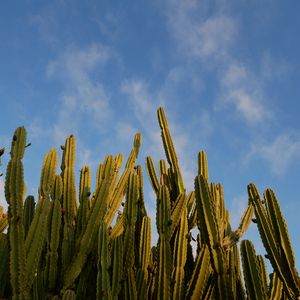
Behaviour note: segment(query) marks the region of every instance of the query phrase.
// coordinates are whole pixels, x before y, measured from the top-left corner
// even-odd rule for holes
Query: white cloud
[[[206,11],[204,1],[169,1],[166,12],[169,26],[172,37],[176,40],[179,47],[189,58],[196,58],[205,59],[214,56],[215,58],[220,56],[227,55],[227,52],[233,42],[237,29],[233,18],[220,14],[213,15],[209,17],[205,17],[203,11]]]
[[[101,82],[92,79],[92,75],[96,68],[101,68],[109,59],[111,54],[109,49],[99,44],[92,44],[91,46],[81,49],[71,48],[66,50],[59,55],[57,59],[50,61],[47,67],[47,74],[50,79],[60,80],[63,85],[63,91],[61,95],[59,112],[57,121],[54,127],[54,137],[55,141],[59,141],[67,135],[75,131],[76,132],[81,121],[89,122],[94,127],[98,128],[109,118],[111,113],[109,105],[109,98]]]
[[[265,107],[262,78],[257,72],[253,72],[249,66],[242,65],[240,61],[236,60],[231,53],[237,45],[238,29],[239,25],[236,19],[228,13],[229,9],[225,10],[223,4],[217,1],[215,2],[213,12],[207,1],[169,1],[166,14],[168,27],[171,35],[176,42],[177,49],[181,50],[180,53],[182,58],[188,61],[192,59],[201,62],[204,67],[214,71],[217,75],[217,82],[219,85],[219,92],[218,99],[215,103],[215,107],[223,109],[227,107],[233,107],[236,114],[241,116],[240,120],[244,120],[248,124],[255,124],[270,117],[270,114]]]
[[[300,140],[299,136],[295,136],[291,134],[281,134],[275,138],[273,142],[258,145],[254,145],[248,157],[252,158],[255,156],[265,160],[269,163],[274,174],[278,175],[283,174],[290,165],[294,161],[300,157]]]

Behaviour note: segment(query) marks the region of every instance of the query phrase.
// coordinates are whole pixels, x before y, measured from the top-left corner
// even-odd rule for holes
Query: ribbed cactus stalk
[[[22,160],[24,154],[26,143],[26,131],[24,127],[19,127],[15,132],[13,137],[11,149],[11,158],[7,166],[5,186],[5,196],[9,205],[8,210],[9,236],[9,245],[10,251],[9,255],[10,263],[10,281],[12,289],[12,299],[28,299],[29,297],[28,291],[26,286],[27,278],[27,268],[25,246],[25,237],[23,223],[23,213],[24,191],[25,187],[24,180],[24,174]]]
[[[165,113],[162,107],[160,107],[157,112],[158,116],[159,126],[160,124],[162,138],[165,151],[168,162],[169,163],[171,168],[170,170],[171,174],[175,181],[176,187],[177,189],[176,194],[179,194],[185,191],[185,190],[181,173],[179,168],[178,161],[173,142],[169,131],[168,124],[166,118]]]
[[[140,145],[141,147],[142,138],[140,132],[135,135],[132,152],[131,151],[125,166],[125,169],[116,186],[110,200],[109,199],[108,208],[105,217],[105,223],[109,226],[112,222],[114,218],[116,212],[119,208],[122,202],[122,200],[126,191],[126,188],[129,176],[131,172],[135,165],[138,156]]]
[[[112,295],[114,299],[117,299],[119,294],[121,290],[121,285],[123,278],[123,237],[119,236],[112,241],[112,264],[113,268],[112,275]]]
[[[79,206],[77,219],[76,226],[76,239],[78,239],[81,235],[82,231],[84,231],[86,226],[89,214],[90,206],[90,197],[91,191],[90,193],[91,185],[91,174],[90,170],[88,166],[85,166],[81,169],[80,174],[80,181],[79,186],[80,184],[79,193],[79,200],[80,206]]]
[[[129,176],[128,185],[126,196],[126,199],[123,216],[124,218],[124,229],[125,227],[124,236],[124,272],[125,276],[133,266],[135,261],[135,225],[137,218],[137,209],[138,191],[139,193],[138,186],[138,178],[137,174],[134,170]]]
[[[195,268],[190,281],[189,282],[187,288],[186,295],[185,299],[201,299],[205,292],[206,287],[209,277],[211,273],[210,256],[208,246],[204,245],[201,249],[197,256],[197,258]],[[211,298],[206,298],[209,299]]]
[[[264,206],[257,189],[254,184],[250,184],[248,187],[249,198],[252,205],[254,206],[256,219],[261,238],[273,268],[282,282],[286,294],[292,299],[298,299],[300,296],[300,281],[299,276],[295,267],[295,260],[289,237],[287,226],[275,195],[273,191],[269,189],[264,193],[265,208]]]
[[[50,193],[54,182],[56,169],[57,161],[58,160],[56,150],[52,149],[53,150],[49,151],[45,157],[43,166],[41,176],[39,191],[39,199],[34,217],[31,223],[26,239],[25,245],[27,260],[27,266],[28,270],[27,279],[28,288],[30,289],[33,283],[36,271],[38,265],[42,250],[47,234],[48,217],[50,210]]]
[[[108,235],[106,223],[100,223],[98,238],[98,263],[97,286],[97,299],[105,299],[107,300],[112,299],[111,290],[110,276],[108,271],[110,267],[111,261],[109,252]]]
[[[49,243],[47,257],[48,255],[48,264],[47,268],[48,274],[48,288],[52,291],[55,287],[57,282],[58,272],[58,259],[59,261],[58,251],[60,240],[60,233],[62,217],[61,210],[61,204],[59,200],[61,196],[56,190],[54,193],[56,197],[52,202],[52,208],[50,221],[49,236]],[[59,187],[56,185],[56,189]]]
[[[172,261],[172,254],[169,241],[170,235],[170,223],[171,219],[170,214],[170,197],[168,188],[164,185],[159,188],[157,203],[157,209],[156,220],[157,228],[159,235],[159,247],[158,245],[159,254],[158,261],[159,259],[158,269],[157,284],[158,288],[157,295],[157,299],[171,299],[171,283]]]
[[[184,280],[185,272],[184,270],[187,257],[188,229],[187,209],[185,208],[181,214],[179,230],[177,231],[175,239],[175,246],[173,258],[173,267],[174,265],[173,271],[172,278],[175,283],[173,291],[173,299],[182,299],[184,295],[185,290],[184,285]]]
[[[63,274],[65,272],[71,261],[73,251],[71,250],[75,247],[74,243],[75,229],[75,219],[77,212],[78,205],[76,196],[75,175],[74,167],[76,154],[75,155],[76,143],[75,138],[72,134],[66,139],[65,146],[61,148],[63,149],[63,153],[61,167],[61,174],[63,181],[63,200],[62,204],[63,216],[63,233],[62,248],[61,261]]]
[[[76,295],[74,291],[72,290],[66,290],[63,295],[62,300],[76,300]]]
[[[241,243],[241,251],[243,267],[245,281],[247,293],[249,299],[258,300],[262,300],[267,299],[267,290],[265,290],[264,279],[264,273],[262,271],[258,257],[256,255],[254,247],[251,242],[247,240],[243,240]]]
[[[35,204],[34,197],[30,195],[26,197],[24,205],[24,223],[25,237],[26,237],[29,230],[29,228],[33,219],[35,211]]]
[[[147,299],[147,291],[148,271],[148,267],[150,263],[151,245],[151,220],[148,216],[144,216],[142,220],[142,225],[140,234],[139,249],[138,255],[139,261],[137,273],[137,289],[139,297],[139,299]]]

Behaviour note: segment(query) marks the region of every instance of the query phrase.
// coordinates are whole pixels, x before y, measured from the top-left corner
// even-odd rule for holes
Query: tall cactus
[[[8,203],[9,242],[10,254],[9,252],[10,262],[10,281],[12,289],[13,299],[28,299],[29,297],[28,291],[26,285],[27,265],[26,267],[25,237],[23,223],[23,207],[24,191],[25,187],[24,182],[24,174],[22,160],[24,154],[26,143],[26,131],[24,127],[20,127],[16,129],[13,138],[11,148],[11,158],[7,166],[5,186],[5,196]]]
[[[300,297],[300,279],[295,266],[295,261],[289,237],[287,226],[275,195],[273,191],[269,189],[265,192],[264,196],[265,208],[261,199],[258,191],[254,184],[249,184],[248,189],[249,197],[250,201],[254,207],[257,224],[263,244],[267,251],[271,264],[281,281],[282,281],[285,292],[291,299],[296,299]]]
[[[146,211],[142,167],[136,164],[142,136],[138,133],[122,174],[120,172],[123,160],[122,154],[106,156],[104,162],[100,163],[96,175],[95,191],[91,194],[91,173],[88,165],[81,168],[79,186],[79,201],[77,202],[74,167],[75,161],[75,136],[69,136],[64,144],[60,175],[56,175],[57,154],[55,149],[50,150],[45,157],[42,169],[36,207],[33,196],[28,196],[24,203],[25,191],[22,160],[26,145],[26,130],[21,127],[17,129],[13,137],[11,155],[6,174],[5,195],[9,206],[7,215],[0,209],[0,298],[9,299],[135,299],[160,299],[243,300],[247,299],[300,300],[300,280],[295,265],[295,259],[289,238],[287,227],[274,192],[269,189],[265,191],[263,202],[254,184],[248,186],[249,202],[237,229],[231,229],[228,212],[225,207],[224,190],[220,183],[209,182],[207,155],[203,150],[198,153],[198,173],[195,179],[195,191],[186,192],[164,110],[160,107],[157,113],[167,160],[159,160],[157,174],[151,157],[146,157],[146,167],[152,187],[156,196],[156,224],[159,237],[156,245],[151,247],[151,220]],[[241,249],[244,281],[242,277],[238,242],[252,221],[257,223],[262,240],[274,271],[269,279],[263,256],[256,255],[253,245],[248,241],[241,241]],[[8,233],[3,233],[8,222]],[[0,157],[4,151],[0,148]]]

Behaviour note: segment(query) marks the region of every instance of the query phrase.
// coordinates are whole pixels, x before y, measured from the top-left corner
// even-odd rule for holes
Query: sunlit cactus
[[[145,167],[156,201],[156,214],[147,214],[148,192],[144,193],[143,167],[137,161],[142,139],[140,132],[135,135],[132,148],[123,168],[123,154],[108,155],[100,162],[94,177],[89,166],[81,166],[78,189],[76,185],[75,171],[76,143],[74,134],[68,136],[62,149],[61,172],[57,174],[58,154],[54,147],[45,155],[40,177],[40,183],[35,197],[26,194],[23,165],[22,161],[26,146],[26,129],[20,126],[13,135],[10,157],[5,176],[5,196],[8,206],[7,214],[0,205],[0,299],[29,300],[106,299],[110,300],[125,299],[144,300],[148,299],[253,300],[271,300],[300,299],[300,281],[286,223],[274,192],[270,189],[266,190],[262,199],[254,184],[248,186],[249,199],[237,229],[231,227],[222,184],[210,181],[207,153],[201,149],[195,159],[195,173],[194,190],[188,191],[184,182],[173,140],[164,110],[160,107],[157,112],[159,126],[166,157],[155,162],[147,155]],[[256,254],[253,244],[247,240],[240,240],[249,227],[252,221],[256,223],[273,270],[269,276],[263,256]],[[152,239],[156,224],[158,241]],[[4,149],[0,149],[0,156],[4,154]]]

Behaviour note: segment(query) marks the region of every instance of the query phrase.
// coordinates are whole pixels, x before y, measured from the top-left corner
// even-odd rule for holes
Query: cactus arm
[[[193,191],[191,192],[187,195],[187,202],[188,214],[190,214],[195,202],[195,192]]]
[[[173,263],[174,269],[173,267],[173,272],[172,277],[175,282],[175,285],[173,291],[173,299],[182,299],[184,294],[184,282],[185,272],[184,270],[186,262],[187,256],[187,248],[188,228],[187,209],[185,208],[182,213],[180,220],[180,225],[176,235],[174,248]]]
[[[61,205],[58,199],[54,199],[53,204],[50,232],[50,245],[49,250],[50,248],[49,255],[49,267],[48,282],[48,286],[50,290],[54,289],[54,288],[56,284],[57,275],[58,269],[57,271],[58,257],[58,250],[60,239],[61,220],[62,218],[61,209]]]
[[[113,257],[113,262],[112,283],[112,295],[113,297],[117,297],[120,292],[121,288],[121,282],[123,278],[123,236],[119,236],[112,241]]]
[[[72,290],[66,290],[63,295],[62,300],[76,300],[76,295],[74,291]]]
[[[141,269],[143,269],[144,273],[147,274],[150,261],[151,245],[151,221],[150,217],[146,216],[144,216],[142,221],[141,234],[139,250],[139,257]]]
[[[177,157],[171,136],[169,131],[168,124],[166,118],[165,113],[162,107],[160,107],[157,112],[158,116],[159,126],[160,124],[162,138],[165,151],[168,162],[170,164],[171,168],[171,172],[175,177],[175,179],[178,191],[176,192],[181,193],[185,191],[185,190],[180,170],[178,165],[178,161]]]
[[[146,299],[147,293],[148,265],[149,267],[150,262],[151,246],[151,220],[148,216],[144,216],[142,220],[140,243],[139,244],[139,267],[137,271],[137,290],[139,297],[139,299]]]
[[[172,260],[172,254],[169,241],[170,211],[170,197],[168,188],[164,185],[159,188],[157,203],[157,210],[156,219],[157,227],[159,235],[159,260],[157,281],[158,291],[157,295],[158,299],[171,299],[171,282]]]
[[[147,290],[146,275],[144,271],[144,270],[139,268],[137,271],[136,280],[136,284],[138,299],[145,300],[147,296]]]
[[[250,203],[254,206],[255,210],[255,214],[259,231],[262,239],[263,244],[267,251],[270,257],[270,260],[274,269],[278,272],[281,279],[284,278],[283,274],[280,270],[280,258],[277,247],[273,232],[270,227],[268,217],[266,212],[263,206],[257,189],[253,183],[248,186],[248,191]]]
[[[128,181],[129,176],[135,164],[136,160],[138,156],[139,150],[141,143],[142,138],[140,133],[137,133],[134,139],[133,148],[130,154],[126,163],[124,172],[120,178],[109,203],[108,209],[104,219],[105,223],[109,226],[112,222],[114,218],[115,214],[121,203],[125,192]]]
[[[260,300],[267,299],[267,294],[264,288],[262,275],[259,263],[253,246],[251,242],[247,240],[243,240],[241,243],[241,250],[243,270],[245,281],[248,298],[255,300]]]
[[[40,183],[40,191],[44,194],[46,194],[50,192],[54,183],[55,175],[58,159],[57,153],[55,148],[52,148],[47,154],[44,159],[41,176]]]
[[[272,273],[271,277],[269,297],[270,300],[275,300],[280,299],[282,293],[283,287],[283,285],[281,281],[277,275],[275,271],[274,273]]]
[[[25,244],[27,260],[27,266],[28,270],[27,277],[27,283],[29,290],[33,283],[36,271],[42,251],[42,249],[47,233],[48,218],[50,207],[49,194],[48,197],[44,199],[40,198],[40,200],[31,226],[30,226],[27,238]],[[33,237],[30,239],[28,238]]]
[[[62,207],[65,211],[64,218],[64,224],[69,227],[74,221],[75,216],[77,211],[77,206],[78,206],[76,197],[75,174],[74,170],[75,160],[76,143],[74,135],[70,135],[66,140],[63,152],[62,167],[62,175],[64,187],[63,192],[63,202]]]
[[[127,273],[125,287],[125,299],[132,300],[138,300],[137,289],[136,285],[136,281],[133,269],[131,268],[127,270]]]
[[[82,231],[85,229],[88,217],[89,211],[89,205],[90,199],[89,201],[91,183],[91,179],[90,170],[88,166],[85,166],[81,169],[80,176],[79,201],[80,205],[79,207],[76,225],[76,239],[78,239],[81,235]]]
[[[51,149],[45,156],[41,175],[40,188],[40,194],[37,209],[28,232],[27,239],[26,237],[25,245],[27,260],[27,266],[28,270],[27,279],[28,289],[32,286],[42,249],[47,233],[48,217],[50,209],[50,192],[52,188],[55,178],[55,173],[58,157],[55,149]]]
[[[175,230],[179,223],[181,219],[181,216],[186,207],[186,200],[185,193],[180,193],[182,194],[179,194],[172,208],[171,214],[170,219],[171,217],[170,232],[170,238],[171,238],[175,231]]]
[[[110,262],[108,240],[108,234],[106,224],[102,222],[100,224],[98,238],[98,261],[97,268],[98,266],[97,283],[97,299],[112,299],[111,295],[111,291],[110,278],[108,271],[110,266]]]
[[[206,180],[202,175],[198,175],[195,180],[195,190],[197,209],[198,220],[203,223],[200,223],[201,229],[204,234],[204,241],[208,244],[213,263],[213,267],[215,271],[219,274],[223,274],[223,261],[218,254],[219,251],[214,251],[215,249],[218,250],[219,239],[218,238],[219,233],[217,227],[217,222],[215,214],[214,215],[215,210],[214,210],[212,197]]]
[[[158,193],[159,185],[158,177],[157,176],[153,162],[151,157],[146,157],[146,168],[150,182],[155,193]]]
[[[200,151],[198,154],[198,175],[202,175],[207,181],[209,180],[208,169],[208,165],[207,156],[205,152],[204,151]]]
[[[127,271],[133,267],[135,258],[135,249],[134,251],[135,243],[135,225],[137,218],[137,210],[138,188],[138,177],[136,172],[132,172],[129,177],[128,183],[128,187],[126,195],[126,200],[123,214],[125,231],[124,234],[124,265],[125,275]]]
[[[254,209],[253,205],[250,204],[246,209],[242,217],[239,227],[236,231],[232,232],[223,239],[222,244],[222,245],[225,250],[229,250],[235,243],[237,243],[242,236],[246,231],[250,225],[254,214]]]
[[[113,227],[110,233],[110,239],[112,240],[116,238],[121,235],[124,231],[123,216],[124,215],[119,215],[114,226]]]
[[[32,221],[34,217],[35,209],[35,204],[34,197],[30,195],[25,199],[24,206],[24,223],[25,239],[27,235]]]
[[[203,299],[201,298],[204,292],[205,287],[211,272],[210,263],[210,255],[208,247],[204,245],[198,254],[196,261],[196,263],[191,279],[188,284],[185,299]]]
[[[271,189],[267,189],[264,194],[264,197],[266,205],[267,212],[272,224],[275,231],[276,237],[277,237],[286,258],[286,260],[290,269],[290,273],[294,273],[295,267],[295,259],[289,236],[287,225],[284,218],[282,213],[277,199],[275,193]]]

